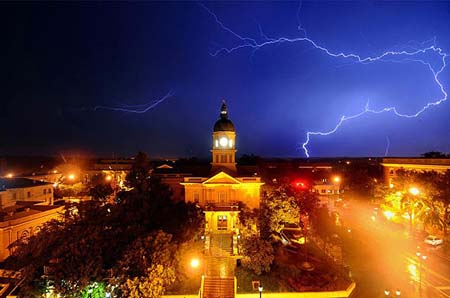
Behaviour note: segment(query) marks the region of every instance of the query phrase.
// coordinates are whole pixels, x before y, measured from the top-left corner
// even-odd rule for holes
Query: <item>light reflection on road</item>
[[[351,230],[344,242],[344,259],[351,269],[357,285],[354,297],[368,298],[385,297],[384,290],[388,288],[392,294],[395,289],[401,289],[401,297],[421,297],[425,298],[444,297],[450,297],[450,262],[443,252],[442,247],[432,248],[414,240],[408,239],[408,230],[381,218],[382,214],[374,215],[373,206],[352,201],[348,203],[348,207],[338,210],[340,214],[344,231]],[[416,255],[418,251],[428,256],[424,261]]]

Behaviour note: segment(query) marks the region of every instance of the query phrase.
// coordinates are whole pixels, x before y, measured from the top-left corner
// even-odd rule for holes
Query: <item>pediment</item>
[[[241,182],[224,172],[219,172],[219,173],[215,175],[203,182],[203,184],[241,184]]]

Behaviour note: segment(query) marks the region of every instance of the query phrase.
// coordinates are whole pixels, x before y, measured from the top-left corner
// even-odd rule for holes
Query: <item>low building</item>
[[[0,261],[2,261],[11,254],[11,250],[10,245],[16,241],[21,239],[25,239],[37,233],[47,221],[58,218],[63,210],[64,206],[53,206],[53,189],[52,184],[35,180],[24,178],[7,178],[5,179],[0,179]]]
[[[0,209],[9,207],[15,205],[17,201],[28,202],[35,202],[41,204],[53,205],[53,188],[52,184],[35,180],[24,178],[0,178]]]
[[[412,171],[423,172],[434,171],[440,173],[444,173],[450,169],[450,158],[383,158],[381,165],[383,166],[383,171],[386,184],[391,184],[394,178],[396,177],[399,170]]]
[[[2,261],[8,257],[12,252],[9,246],[16,241],[21,239],[25,239],[39,232],[42,226],[48,221],[54,219],[58,219],[63,210],[64,206],[41,205],[19,202],[18,204],[1,210],[0,213],[0,261]]]

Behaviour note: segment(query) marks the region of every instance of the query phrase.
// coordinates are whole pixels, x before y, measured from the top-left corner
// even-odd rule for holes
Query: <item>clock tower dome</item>
[[[235,140],[236,135],[234,126],[232,122],[228,118],[227,106],[223,100],[221,108],[220,119],[216,121],[214,127],[212,136],[213,138],[212,151],[211,149],[212,157],[212,168],[226,168],[235,172],[236,168],[235,153],[236,153]]]

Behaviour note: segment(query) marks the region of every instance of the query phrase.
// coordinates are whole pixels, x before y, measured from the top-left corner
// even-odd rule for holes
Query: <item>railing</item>
[[[239,203],[236,201],[230,201],[228,202],[208,202],[206,203],[204,208],[206,211],[209,210],[219,210],[230,211],[239,210]]]

